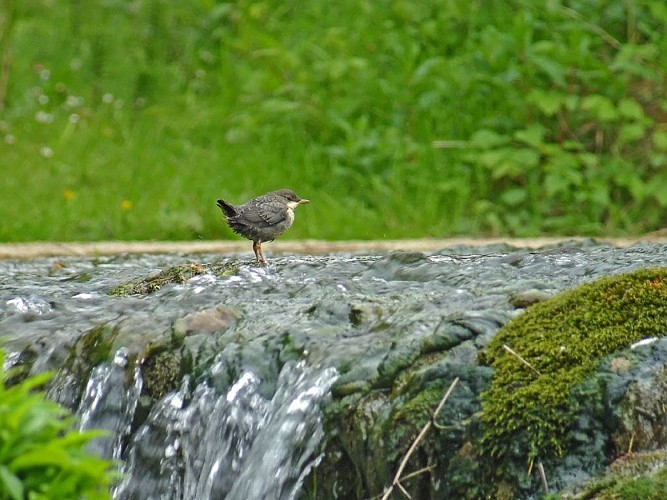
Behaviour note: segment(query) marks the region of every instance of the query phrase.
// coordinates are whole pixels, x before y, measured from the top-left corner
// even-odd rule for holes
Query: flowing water
[[[502,247],[451,249],[433,254],[405,253],[273,258],[264,269],[241,259],[237,271],[220,275],[205,273],[141,296],[114,297],[108,294],[114,286],[153,275],[173,265],[190,263],[209,264],[221,261],[217,255],[177,255],[19,260],[0,261],[0,337],[7,354],[6,367],[22,365],[34,373],[50,370],[57,372],[48,396],[77,412],[80,429],[106,429],[110,433],[89,445],[96,454],[120,460],[124,479],[112,491],[116,499],[297,499],[304,478],[319,460],[323,429],[320,408],[345,370],[347,379],[375,376],[379,362],[398,340],[407,336],[416,341],[433,331],[444,318],[493,310],[512,316],[511,296],[534,289],[551,294],[601,276],[666,264],[667,248],[663,245],[641,244],[622,249],[587,242],[530,252]],[[157,359],[152,373],[164,373],[170,365],[188,367],[158,391],[144,370],[156,345],[178,354]],[[104,356],[89,353],[104,343]]]

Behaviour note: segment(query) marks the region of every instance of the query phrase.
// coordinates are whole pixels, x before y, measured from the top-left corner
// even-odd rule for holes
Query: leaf
[[[536,89],[529,92],[527,98],[528,102],[533,104],[538,107],[539,110],[547,116],[554,116],[566,102],[566,98],[561,94],[555,91],[545,91],[540,89]]]
[[[667,189],[664,188],[667,186],[667,173],[663,173],[665,174],[655,176],[648,181],[646,188],[650,192],[652,197],[656,199],[660,207],[664,208],[667,207]]]
[[[531,124],[528,128],[515,132],[514,137],[517,140],[523,142],[528,145],[534,147],[532,148],[539,149],[543,145],[544,139],[545,130],[543,126],[539,124]]]
[[[60,468],[68,468],[72,467],[72,456],[63,449],[59,447],[48,444],[45,446],[39,447],[34,449],[15,458],[10,464],[11,469],[17,471],[35,467],[50,466],[54,466]]]
[[[621,128],[619,134],[619,142],[622,144],[626,144],[631,143],[643,138],[646,132],[646,127],[642,123],[634,122],[635,123],[624,124]]]
[[[567,192],[570,187],[570,183],[562,176],[554,173],[550,173],[545,176],[544,185],[545,192],[548,198],[553,197],[558,194]]]
[[[510,206],[515,207],[523,203],[527,199],[527,194],[525,189],[517,188],[511,188],[506,190],[502,193],[500,198],[505,204]]]
[[[613,102],[605,96],[597,94],[593,94],[585,97],[582,102],[582,109],[590,111],[601,121],[606,122],[610,122],[618,120],[619,114]]]
[[[566,85],[567,68],[562,65],[558,62],[550,58],[532,54],[530,59],[536,67],[540,69],[557,85],[562,87]]]
[[[655,130],[652,135],[652,141],[656,149],[663,151],[667,151],[667,132],[662,130]]]
[[[472,147],[483,149],[488,149],[507,144],[510,140],[508,136],[499,134],[492,130],[488,129],[480,129],[473,133],[469,142]]]
[[[634,99],[622,99],[618,104],[618,111],[623,117],[635,120],[642,120],[645,116],[644,111],[640,104]]]
[[[23,485],[20,479],[15,475],[4,465],[0,465],[0,491],[8,494],[15,500],[23,500],[24,496]]]

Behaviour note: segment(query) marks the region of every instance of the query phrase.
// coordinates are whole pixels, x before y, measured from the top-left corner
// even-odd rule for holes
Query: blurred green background
[[[545,234],[623,235],[647,232],[667,226],[667,36],[667,3],[662,0],[392,0],[281,0],[220,2],[212,0],[2,0],[0,15],[0,241],[59,240],[235,238],[224,225],[215,201],[220,196],[236,204],[269,190],[288,186],[313,203],[300,209],[290,238],[347,239],[438,237],[460,234],[526,236]]]

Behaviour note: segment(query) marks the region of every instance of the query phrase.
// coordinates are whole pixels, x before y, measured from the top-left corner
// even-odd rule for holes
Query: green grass
[[[667,203],[667,100],[664,93],[667,9],[660,0],[621,3],[602,0],[476,1],[434,0],[417,4],[400,0],[323,2],[278,1],[218,3],[211,0],[123,2],[83,2],[79,0],[29,0],[0,6],[1,49],[10,63],[0,122],[0,156],[4,170],[0,182],[0,241],[62,240],[236,238],[224,226],[214,200],[221,197],[237,203],[272,189],[289,187],[313,202],[299,211],[295,226],[285,237],[323,239],[433,237],[461,234],[636,234],[664,226]],[[434,147],[434,141],[454,141],[455,147]]]

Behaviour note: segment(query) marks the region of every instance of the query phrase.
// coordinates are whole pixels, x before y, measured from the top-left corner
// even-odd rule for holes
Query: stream
[[[511,301],[524,293],[551,295],[597,278],[645,267],[665,266],[667,246],[643,243],[622,249],[590,241],[527,251],[503,246],[449,248],[430,254],[407,252],[269,257],[269,265],[261,268],[243,256],[195,255],[126,255],[92,258],[43,258],[28,260],[0,260],[0,341],[7,354],[5,369],[21,365],[30,374],[51,370],[56,374],[48,389],[49,397],[75,411],[81,429],[106,429],[110,434],[89,444],[94,453],[121,461],[122,478],[112,492],[114,499],[300,499],[304,480],[321,459],[324,430],[321,406],[335,391],[378,377],[378,369],[388,352],[404,342],[417,342],[433,332],[445,318],[493,314],[502,323],[518,313]],[[178,283],[169,283],[149,293],[121,296],[109,294],[115,287],[153,276],[173,266],[209,266],[228,265],[229,272],[197,272]]]

